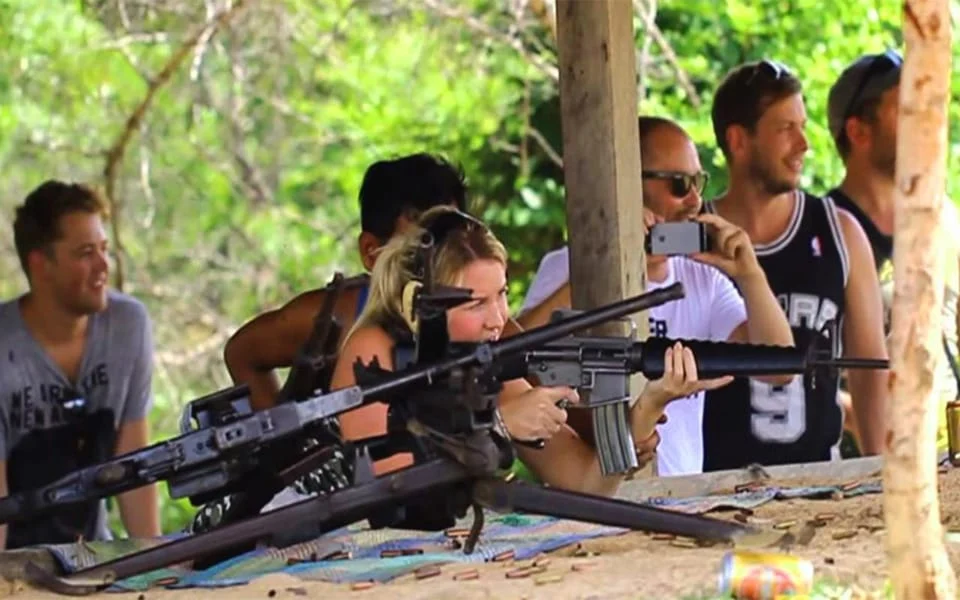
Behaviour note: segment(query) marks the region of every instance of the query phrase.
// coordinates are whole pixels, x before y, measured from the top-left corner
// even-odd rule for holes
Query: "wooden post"
[[[947,106],[949,98],[951,65],[951,24],[948,0],[906,0],[903,6],[905,56],[900,85],[895,207],[894,293],[892,314],[890,403],[886,411],[887,427],[883,477],[888,562],[895,597],[907,599],[957,599],[955,577],[945,551],[940,516],[935,445],[938,411],[943,409],[934,392],[934,374],[939,361],[945,360],[941,337],[941,309],[944,285],[943,267],[946,229],[940,220],[945,196],[945,174],[947,150]]]
[[[588,309],[643,293],[646,279],[642,219],[637,83],[632,0],[556,0],[557,36],[567,222],[569,235],[571,303],[574,309]],[[626,428],[627,418],[612,416],[617,406],[594,409],[592,418],[608,422],[619,419]],[[597,334],[622,335],[630,333],[626,323],[611,323],[595,329]],[[643,312],[631,316],[637,327],[637,339],[646,339],[648,332],[647,314]],[[631,396],[636,399],[645,382],[641,374],[631,380]],[[656,415],[645,410],[639,418],[648,422],[651,435],[655,426]]]
[[[557,25],[567,222],[569,234],[571,299],[574,309],[588,309],[643,292],[645,286],[637,90],[632,0],[557,0]],[[645,316],[637,315],[637,324],[646,336],[647,324]],[[624,332],[622,325],[614,324],[602,329],[614,333]]]

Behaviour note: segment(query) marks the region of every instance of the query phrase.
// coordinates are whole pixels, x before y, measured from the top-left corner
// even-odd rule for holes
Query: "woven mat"
[[[304,579],[343,583],[366,581],[385,582],[431,564],[484,562],[511,551],[514,559],[523,560],[588,539],[625,533],[625,529],[547,517],[511,514],[489,516],[475,552],[467,556],[445,532],[434,533],[391,529],[370,530],[358,525],[332,532],[312,541],[285,548],[264,548],[249,552],[201,571],[176,566],[151,572],[118,582],[110,589],[117,591],[143,590],[155,586],[177,588],[235,586],[266,574],[283,572]],[[788,487],[759,487],[733,494],[688,498],[652,498],[643,503],[691,514],[700,514],[723,509],[753,508],[778,499],[805,498],[831,498],[840,490],[845,497],[881,492],[880,481],[875,481],[844,488],[840,486]],[[181,537],[177,534],[153,539],[101,541],[46,546],[67,573],[82,569]]]

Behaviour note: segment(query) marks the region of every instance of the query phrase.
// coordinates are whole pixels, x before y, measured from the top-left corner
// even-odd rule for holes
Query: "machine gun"
[[[260,463],[267,450],[279,441],[292,439],[327,419],[385,396],[417,389],[430,389],[439,381],[463,378],[462,371],[471,366],[488,367],[509,355],[531,349],[611,319],[652,307],[683,296],[682,284],[628,299],[500,341],[476,345],[472,351],[390,374],[371,385],[358,385],[326,393],[320,392],[300,401],[283,403],[266,410],[238,416],[232,421],[189,432],[179,436],[80,470],[40,488],[0,498],[0,523],[29,519],[64,506],[114,495],[159,481],[167,481],[171,498],[205,497],[236,485]],[[293,465],[276,465],[283,479],[301,475],[350,446],[337,444],[322,447]],[[368,455],[393,441],[387,436],[359,445],[358,453]]]
[[[498,364],[498,377],[503,380],[534,376],[542,386],[574,386],[581,394],[581,406],[593,410],[594,435],[601,466],[605,474],[630,472],[637,465],[635,447],[629,416],[631,399],[629,385],[632,374],[641,373],[649,380],[660,378],[664,374],[664,352],[677,341],[692,350],[700,380],[728,375],[755,376],[778,374],[812,375],[812,385],[839,369],[886,369],[889,365],[886,359],[840,358],[836,357],[837,324],[832,320],[826,324],[806,349],[780,346],[652,337],[644,341],[612,336],[592,337],[575,336],[548,343],[544,347],[524,352]],[[648,421],[637,426],[642,430],[653,430],[658,413],[651,413]],[[558,311],[553,318],[573,314],[578,311]]]
[[[287,378],[277,397],[276,403],[290,402],[309,397],[315,390],[328,388],[342,327],[334,314],[336,303],[344,287],[353,282],[359,282],[361,278],[344,279],[343,274],[338,271],[324,289],[326,293],[323,304],[314,319],[313,328],[307,340],[296,356]],[[249,387],[245,384],[239,384],[207,395],[187,403],[181,415],[180,432],[187,433],[196,429],[227,423],[252,412]]]
[[[496,402],[502,383],[495,375],[497,362],[596,324],[682,296],[682,288],[679,284],[539,328],[503,341],[473,345],[450,345],[451,355],[433,363],[394,372],[381,371],[376,363],[354,366],[359,378],[366,384],[332,392],[304,402],[274,408],[253,417],[279,416],[284,408],[308,406],[298,416],[326,414],[380,400],[390,402],[395,430],[384,436],[342,446],[354,462],[352,486],[205,532],[59,577],[29,562],[24,569],[29,581],[64,594],[80,595],[98,592],[114,582],[170,565],[229,553],[230,549],[268,540],[286,530],[308,528],[317,534],[368,518],[373,526],[389,526],[397,523],[397,507],[411,506],[423,498],[430,498],[430,509],[440,514],[419,522],[416,514],[398,516],[414,527],[430,529],[449,525],[473,508],[475,521],[463,550],[473,552],[483,525],[483,506],[497,511],[518,511],[716,541],[732,541],[762,531],[747,525],[579,493],[546,488],[517,481],[508,481],[500,475],[514,460],[513,448],[498,427]],[[412,450],[416,457],[415,465],[374,479],[370,449],[376,447],[397,451]],[[402,423],[405,430],[401,433],[395,426]]]
[[[335,418],[326,418],[309,427],[300,435],[277,442],[266,453],[267,459],[259,461],[250,472],[236,479],[226,488],[194,495],[190,499],[194,506],[202,505],[190,525],[191,532],[206,531],[225,523],[255,515],[284,488],[292,484],[301,494],[325,493],[348,486],[351,474],[344,472],[345,463],[341,454],[321,451],[322,447],[337,443],[340,438],[339,425]],[[298,353],[287,378],[277,397],[277,404],[299,401],[328,388],[336,359],[342,328],[334,313],[337,301],[347,282],[338,271],[325,289],[324,303],[316,315],[310,335]],[[219,398],[214,396],[208,400],[200,399],[190,408],[195,415],[194,420],[206,426],[225,424],[251,412],[249,404],[238,408],[226,402],[236,402],[236,395]],[[184,433],[190,429],[182,427]]]

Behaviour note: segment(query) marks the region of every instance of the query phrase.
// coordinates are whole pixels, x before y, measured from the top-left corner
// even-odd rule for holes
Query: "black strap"
[[[945,334],[942,337],[943,344],[947,359],[956,382],[957,382],[957,398],[960,399],[960,368],[957,364],[950,349],[948,341]]]

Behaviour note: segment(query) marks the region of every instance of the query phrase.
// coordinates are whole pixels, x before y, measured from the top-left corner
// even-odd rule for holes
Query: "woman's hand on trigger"
[[[547,440],[557,433],[567,421],[567,411],[557,405],[564,401],[579,402],[579,396],[574,389],[566,387],[534,387],[519,395],[501,403],[500,413],[508,432],[512,438],[520,441]]]

